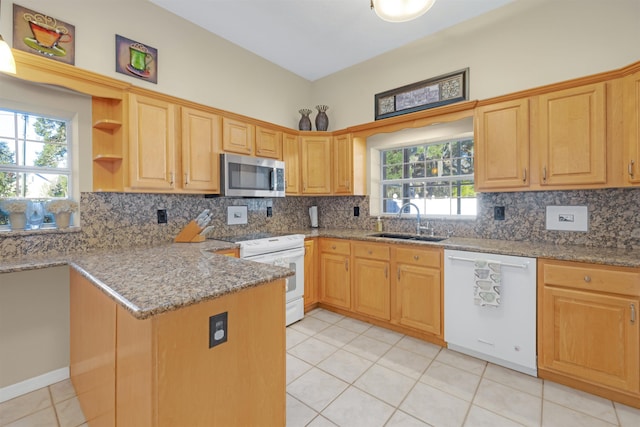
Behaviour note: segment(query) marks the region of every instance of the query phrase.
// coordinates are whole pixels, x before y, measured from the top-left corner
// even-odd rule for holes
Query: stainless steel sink
[[[439,242],[447,239],[447,237],[433,236],[413,235],[409,234],[389,233],[379,233],[370,235],[372,237],[388,238],[392,239],[411,240],[416,241],[435,242]]]

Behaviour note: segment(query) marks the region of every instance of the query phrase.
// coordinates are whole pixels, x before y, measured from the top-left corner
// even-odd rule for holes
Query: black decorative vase
[[[311,114],[312,110],[308,109],[302,109],[298,112],[303,116],[300,118],[299,125],[299,130],[304,131],[311,131],[312,129],[312,124],[310,119],[309,116]]]
[[[326,111],[329,107],[325,105],[319,105],[315,107],[318,111],[318,113],[315,120],[316,126],[316,130],[319,131],[326,131],[328,128],[328,117],[326,113]]]

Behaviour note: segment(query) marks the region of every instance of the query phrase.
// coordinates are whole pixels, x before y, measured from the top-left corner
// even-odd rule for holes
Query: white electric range
[[[304,317],[304,242],[305,236],[300,234],[255,233],[247,235],[226,237],[221,239],[240,244],[240,258],[252,261],[285,267],[293,270],[295,274],[286,278],[286,325],[296,322]]]

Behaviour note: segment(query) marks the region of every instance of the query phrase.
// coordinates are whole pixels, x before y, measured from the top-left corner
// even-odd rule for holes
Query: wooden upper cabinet
[[[255,128],[253,125],[240,121],[223,117],[223,151],[228,152],[251,156],[254,155],[255,135]]]
[[[544,186],[563,185],[582,185],[605,184],[607,179],[606,168],[606,82],[553,92],[538,96],[538,106],[537,139],[532,141],[539,151],[540,184]]]
[[[176,186],[176,168],[175,105],[163,100],[135,94],[129,94],[129,153],[130,157],[129,180],[130,188],[138,190],[142,189],[155,190],[174,190]]]
[[[481,190],[508,189],[518,189],[528,187],[530,182],[529,159],[529,98],[483,106],[476,109],[474,123],[475,127],[476,189]]]
[[[624,107],[624,126],[625,152],[624,157],[625,167],[625,171],[627,178],[627,182],[634,184],[640,183],[640,71],[626,77],[624,81],[624,91],[623,95]]]
[[[278,160],[282,159],[282,132],[257,126],[256,128],[255,145],[255,155],[258,157],[264,157],[278,159]]]
[[[287,195],[295,195],[300,194],[300,151],[299,138],[295,135],[284,133],[282,138],[283,152],[283,160],[285,163],[285,190]]]
[[[182,181],[184,190],[190,191],[220,193],[220,160],[221,118],[217,115],[191,108],[183,107],[181,112],[182,142]]]
[[[351,136],[350,134],[333,137],[333,193],[338,194],[352,194],[353,184],[352,178],[353,164],[353,156],[351,144]]]
[[[302,157],[301,155],[302,191],[303,194],[331,194],[331,136],[301,136]]]

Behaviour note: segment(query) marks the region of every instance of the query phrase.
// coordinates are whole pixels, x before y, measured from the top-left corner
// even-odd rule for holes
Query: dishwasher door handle
[[[526,269],[530,266],[528,262],[527,263],[519,264],[501,263],[501,266],[511,267],[518,268]],[[474,259],[452,256],[447,257],[451,260],[457,261],[472,262],[474,263],[478,260]]]

